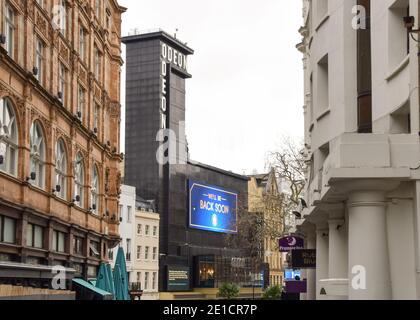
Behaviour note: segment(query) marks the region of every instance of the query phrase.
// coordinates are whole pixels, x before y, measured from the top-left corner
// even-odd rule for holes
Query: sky
[[[295,47],[301,40],[298,30],[302,23],[302,2],[297,0],[118,0],[119,4],[129,9],[123,15],[122,35],[126,36],[133,29],[144,30],[160,28],[171,34],[177,33],[177,38],[186,43],[196,52],[188,59],[188,68],[193,77],[187,80],[186,89],[186,131],[191,159],[197,161],[241,174],[261,173],[265,171],[267,153],[279,149],[285,136],[300,140],[303,135],[303,77],[302,56]],[[122,100],[123,110],[122,119],[125,119],[125,71],[123,66],[122,84]],[[124,141],[124,123],[122,123],[122,141]],[[123,46],[123,56],[125,59],[125,51]]]

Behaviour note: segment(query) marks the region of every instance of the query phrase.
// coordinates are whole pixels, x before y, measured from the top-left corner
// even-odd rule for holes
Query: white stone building
[[[403,18],[408,15],[415,17],[415,30],[419,21],[419,0],[304,0],[304,25],[300,30],[304,41],[297,47],[304,55],[305,91],[305,140],[309,164],[308,181],[304,196],[308,207],[303,210],[303,220],[298,228],[306,234],[306,248],[317,249],[317,268],[306,272],[308,287],[307,299],[420,299],[420,178],[419,69],[418,44],[408,33]],[[361,19],[354,18],[359,12]],[[412,34],[416,40],[419,34]]]
[[[133,264],[135,244],[135,219],[136,197],[136,189],[137,188],[125,185],[121,185],[121,193],[119,203],[119,214],[120,220],[119,231],[121,239],[119,246],[123,248],[126,255],[126,261],[129,283],[136,282],[136,278],[133,274]],[[111,251],[110,258],[114,265],[117,254],[118,246]]]
[[[160,216],[156,211],[152,202],[141,200],[143,199],[138,199],[136,204],[135,221],[135,252],[133,256],[133,282],[139,283],[143,292],[142,300],[159,300],[159,230]]]

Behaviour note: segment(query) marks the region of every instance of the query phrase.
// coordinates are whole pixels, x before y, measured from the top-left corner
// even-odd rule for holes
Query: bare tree
[[[300,202],[304,189],[306,181],[306,174],[307,166],[303,143],[298,143],[287,137],[283,139],[282,147],[277,151],[269,153],[267,159],[267,166],[274,169],[278,179],[285,182],[288,186],[289,191],[284,194],[282,198],[282,208],[284,219],[284,232],[288,233],[291,227],[286,220],[288,218],[293,217],[293,211],[298,211],[300,206]]]

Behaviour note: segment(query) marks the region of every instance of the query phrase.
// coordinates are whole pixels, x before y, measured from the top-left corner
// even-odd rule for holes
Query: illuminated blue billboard
[[[222,233],[228,233],[235,234],[238,232],[237,227],[237,212],[238,194],[230,191],[224,190],[218,187],[203,184],[189,180],[189,227],[196,229]]]

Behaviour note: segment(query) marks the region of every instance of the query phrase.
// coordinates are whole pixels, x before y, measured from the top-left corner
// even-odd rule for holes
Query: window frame
[[[26,246],[29,247],[39,249],[43,249],[44,247],[44,238],[45,240],[44,232],[45,228],[42,226],[30,223],[27,224],[26,237]],[[41,244],[37,246],[36,235],[36,231],[40,231],[41,237]],[[31,239],[28,239],[28,231],[31,230]]]
[[[6,37],[6,42],[4,46],[9,56],[14,60],[15,55],[15,51],[17,28],[17,21],[16,17],[17,15],[15,10],[6,0],[3,7],[4,13],[4,34]]]
[[[45,135],[42,127],[38,121],[34,121],[31,126],[30,133],[30,173],[34,172],[36,174],[36,178],[32,184],[41,189],[45,189],[46,181],[46,153],[46,148]],[[42,139],[37,143],[37,147],[38,148],[34,149],[34,138]],[[36,135],[33,134],[36,133]]]
[[[73,181],[74,185],[74,202],[78,207],[83,208],[84,208],[85,204],[84,198],[85,186],[85,168],[83,156],[82,156],[79,151],[76,155],[76,158],[74,164],[74,177]],[[79,201],[75,201],[77,196],[81,197],[80,198]]]
[[[11,100],[7,97],[0,98],[0,154],[3,155],[3,163],[0,167],[0,171],[17,178],[18,165],[17,167],[19,148],[19,142],[17,121],[16,112]],[[8,124],[3,124],[7,118],[8,120]],[[7,132],[4,131],[7,126]]]
[[[17,236],[17,220],[9,217],[8,216],[0,215],[0,243],[7,244],[12,244],[12,245],[17,243],[16,234]],[[6,220],[12,221],[14,226],[13,235],[14,240],[13,242],[7,241],[5,241],[5,234]]]
[[[94,214],[98,214],[100,209],[99,206],[99,190],[100,182],[99,171],[96,165],[94,165],[93,168],[92,174],[91,189],[91,193],[90,191],[91,197],[91,210]],[[95,208],[92,207],[95,205]]]
[[[64,141],[60,138],[56,143],[55,176],[56,186],[59,185],[61,189],[58,194],[59,198],[67,201],[68,199],[67,191],[68,167],[68,156]],[[60,150],[61,156],[60,164],[58,163],[59,152]]]

